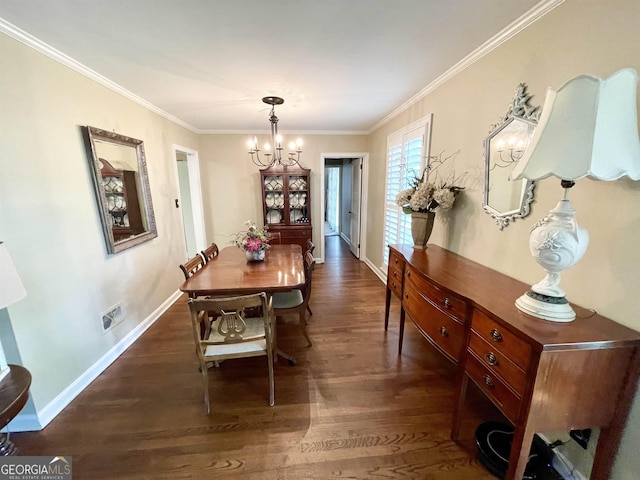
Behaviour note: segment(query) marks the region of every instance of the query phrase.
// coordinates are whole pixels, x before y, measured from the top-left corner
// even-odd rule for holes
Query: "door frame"
[[[360,262],[366,257],[366,228],[364,228],[368,204],[368,183],[369,161],[369,154],[366,152],[353,152],[335,153],[332,152],[328,153],[321,153],[321,159],[322,171],[320,177],[320,216],[321,220],[320,225],[320,255],[319,263],[325,263],[324,209],[325,195],[325,183],[324,176],[325,160],[330,159],[356,158],[360,158],[362,162],[362,173],[361,178],[362,186],[361,191],[360,214]]]
[[[191,198],[194,230],[197,252],[206,249],[206,238],[202,194],[200,168],[198,151],[174,143],[172,146],[177,195],[176,200],[181,198],[179,175],[177,163],[177,152],[184,152],[187,156],[187,167],[189,175],[189,193]],[[183,209],[178,207],[182,231],[184,226]],[[186,253],[186,239],[183,238],[184,242],[184,250]]]

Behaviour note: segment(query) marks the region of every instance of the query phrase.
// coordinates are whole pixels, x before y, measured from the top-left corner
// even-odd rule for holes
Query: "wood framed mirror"
[[[514,98],[507,112],[498,123],[492,126],[489,135],[485,138],[484,145],[485,175],[483,209],[495,219],[498,226],[501,230],[515,219],[526,217],[529,213],[530,205],[534,197],[535,183],[525,179],[514,181],[510,180],[510,175],[528,145],[538,121],[540,113],[539,107],[530,106],[528,102],[531,97],[527,92],[525,83],[521,83],[517,87]]]
[[[108,253],[114,254],[157,237],[157,231],[153,209],[146,164],[146,160],[143,141],[90,126],[83,129],[93,176],[95,191]]]

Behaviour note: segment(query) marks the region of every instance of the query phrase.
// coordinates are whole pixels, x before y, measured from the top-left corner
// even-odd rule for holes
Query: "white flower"
[[[440,209],[444,210],[448,210],[452,208],[455,201],[455,196],[454,192],[447,188],[442,189],[438,189],[434,192],[433,196],[433,200],[437,202]]]
[[[429,157],[429,164],[422,173],[420,177],[415,177],[408,182],[411,187],[398,193],[395,200],[397,205],[401,206],[405,213],[418,212],[432,212],[438,208],[442,210],[448,210],[452,208],[456,197],[465,187],[459,183],[466,176],[466,172],[462,175],[458,177],[452,172],[445,178],[440,177],[434,170],[451,158],[453,158],[460,152],[458,151],[446,158],[442,158],[442,153],[438,155]],[[431,181],[427,181],[428,173],[435,182]]]
[[[421,180],[416,182],[414,187],[399,192],[396,197],[396,204],[402,207],[406,214],[409,210],[419,212],[430,212],[438,208],[442,210],[448,210],[452,208],[455,202],[456,194],[460,192],[463,187],[455,186],[447,186],[444,182],[438,185],[431,182]]]
[[[395,200],[397,205],[403,205],[408,204],[415,190],[413,188],[409,188],[398,193]]]

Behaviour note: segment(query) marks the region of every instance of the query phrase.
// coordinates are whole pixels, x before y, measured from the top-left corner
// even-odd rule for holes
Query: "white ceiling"
[[[0,0],[1,30],[60,59],[66,57],[111,82],[198,132],[246,132],[267,130],[269,107],[261,102],[263,96],[276,95],[285,98],[284,105],[276,107],[281,132],[368,132],[403,104],[413,101],[440,80],[459,70],[563,0],[128,0]]]

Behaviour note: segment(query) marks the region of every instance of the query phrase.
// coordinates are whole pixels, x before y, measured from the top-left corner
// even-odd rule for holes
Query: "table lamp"
[[[565,196],[549,214],[532,227],[529,243],[531,254],[546,272],[545,278],[516,300],[516,307],[529,315],[556,322],[572,322],[576,317],[560,285],[560,273],[578,262],[585,253],[589,238],[587,231],[577,224],[576,213],[568,198],[568,192],[578,179],[588,177],[597,180],[611,181],[626,176],[634,180],[640,179],[640,141],[638,137],[636,94],[638,79],[635,69],[625,68],[605,79],[583,74],[568,81],[556,91],[548,89],[540,120],[530,143],[511,175],[512,181],[524,178],[535,181],[551,176],[559,177]]]
[[[0,241],[0,309],[4,309],[25,297],[26,292],[17,271],[4,242]],[[10,370],[8,366],[2,344],[0,339],[0,380],[6,376]]]

